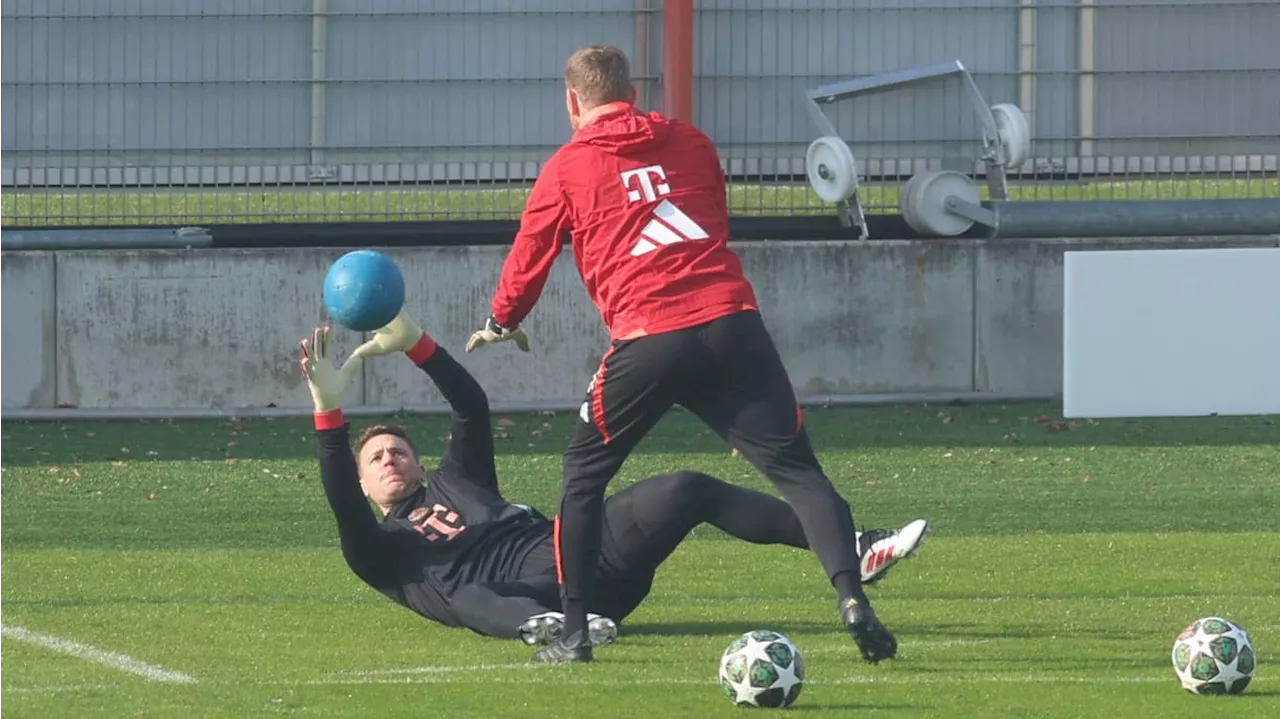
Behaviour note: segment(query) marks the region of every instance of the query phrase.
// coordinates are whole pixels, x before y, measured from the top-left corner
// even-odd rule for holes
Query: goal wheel
[[[955,171],[938,171],[918,174],[909,179],[900,192],[899,212],[910,227],[921,234],[935,236],[954,236],[961,235],[973,226],[973,220],[950,212],[946,207],[947,198],[952,196],[974,205],[980,205],[980,195],[977,185],[968,175]]]
[[[839,136],[829,135],[815,139],[809,146],[806,155],[806,173],[810,184],[818,195],[826,202],[839,203],[853,196],[857,190],[855,158],[849,146]]]

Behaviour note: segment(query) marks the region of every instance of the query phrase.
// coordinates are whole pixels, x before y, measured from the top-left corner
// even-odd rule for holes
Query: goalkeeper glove
[[[314,404],[317,426],[321,424],[321,414],[329,418],[324,424],[331,426],[341,426],[341,408],[348,388],[362,367],[363,358],[354,354],[340,367],[335,367],[330,352],[329,327],[316,327],[310,340],[304,339],[300,342],[302,372],[307,380]]]
[[[484,344],[513,340],[521,351],[529,352],[529,344],[527,336],[519,326],[512,328],[502,327],[491,315],[486,321],[485,326],[471,335],[465,348],[468,353]]]
[[[400,352],[409,352],[424,336],[424,331],[402,310],[392,321],[385,326],[374,331],[372,338],[354,350],[353,355],[363,357],[378,357]]]

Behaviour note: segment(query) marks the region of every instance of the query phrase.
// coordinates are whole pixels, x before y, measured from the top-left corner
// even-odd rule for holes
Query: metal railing
[[[404,0],[190,0],[170,2],[127,0],[7,0],[3,5],[2,219],[5,226],[190,224],[515,218],[541,163],[570,135],[563,116],[562,69],[565,57],[581,44],[604,42],[622,47],[632,59],[641,107],[661,109],[662,0],[587,0],[543,6],[514,0],[411,2]],[[707,0],[695,5],[694,119],[716,142],[731,180],[729,203],[735,215],[835,214],[805,182],[804,152],[820,131],[804,114],[803,91],[825,83],[955,59],[964,62],[986,99],[1021,106],[1033,131],[1032,156],[1008,174],[1012,200],[1280,197],[1280,4],[1270,0],[814,0],[803,2]],[[831,109],[830,120],[858,157],[864,207],[871,213],[897,213],[899,187],[913,173],[937,168],[978,172],[981,131],[956,80],[884,93]]]

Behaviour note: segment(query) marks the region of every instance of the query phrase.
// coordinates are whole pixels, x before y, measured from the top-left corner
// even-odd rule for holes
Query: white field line
[[[715,677],[691,678],[621,678],[615,679],[566,676],[573,670],[549,665],[522,664],[421,667],[415,669],[420,675],[380,676],[332,676],[310,680],[286,680],[251,682],[235,681],[204,683],[232,687],[259,686],[323,686],[465,684],[541,684],[548,680],[546,676],[536,676],[540,669],[560,669],[554,681],[559,684],[612,687],[651,685],[716,685]],[[865,684],[900,685],[1084,684],[1095,685],[1176,684],[1175,677],[1137,676],[1112,676],[1102,677],[1029,673],[973,676],[921,676],[909,674],[859,675],[818,680],[810,679],[805,684],[820,685],[842,685]],[[125,687],[106,685],[64,685],[37,687],[9,687],[4,691],[17,694],[52,694],[82,691],[120,690]]]
[[[360,676],[400,675],[450,673],[463,672],[480,672],[500,670],[534,670],[552,666],[545,664],[513,663],[511,664],[488,664],[453,666],[430,666],[366,670],[342,670],[335,673],[339,675]]]
[[[360,670],[342,670],[334,673],[337,676],[368,677],[408,675],[423,675],[465,672],[466,673],[508,670],[524,670],[528,671],[551,668],[551,665],[522,663],[490,664],[447,666],[430,666]],[[995,642],[997,638],[981,638],[979,639],[957,639],[913,641],[910,647],[943,648],[957,646],[973,646]],[[805,652],[805,655],[853,654],[857,652],[857,647],[851,644]]]
[[[36,645],[54,651],[70,655],[83,660],[104,665],[111,668],[131,673],[155,681],[171,683],[192,684],[197,683],[197,679],[192,676],[146,663],[123,654],[100,649],[81,643],[35,632],[22,627],[6,625],[0,627],[0,636]]]
[[[1044,674],[1018,674],[944,677],[909,675],[868,675],[850,676],[819,680],[810,679],[805,683],[817,685],[873,684],[914,685],[1069,684],[1118,684],[1177,683],[1171,672],[1169,677],[1135,676],[1096,677]],[[547,681],[545,676],[534,676],[527,671],[519,674],[497,675],[479,672],[469,675],[465,673],[436,672],[415,676],[366,676],[332,677],[299,682],[273,682],[273,684],[340,685],[402,685],[425,684],[535,684]],[[558,675],[554,681],[559,684],[610,686],[653,685],[716,685],[716,678],[665,678],[599,679]]]
[[[493,672],[504,669],[529,670],[548,668],[548,664],[474,664],[457,667],[410,667],[395,669],[345,669],[333,673],[339,677],[378,677],[411,676],[415,674],[448,674],[460,672],[472,673],[477,672]],[[976,646],[997,641],[994,637],[974,640],[928,640],[911,642],[911,646],[932,649],[940,649],[950,646]],[[858,647],[851,645],[807,651],[804,655],[847,654],[858,651]]]

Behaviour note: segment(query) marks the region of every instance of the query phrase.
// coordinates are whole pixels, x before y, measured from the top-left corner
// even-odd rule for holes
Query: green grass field
[[[1280,421],[1279,417],[1066,421],[1052,405],[811,409],[807,419],[828,471],[868,525],[896,525],[922,515],[934,530],[919,557],[900,564],[871,596],[900,641],[899,659],[873,667],[863,662],[837,622],[833,593],[811,554],[740,543],[701,527],[663,568],[649,600],[623,627],[617,644],[598,650],[595,665],[533,667],[525,645],[431,625],[365,587],[345,569],[318,481],[308,420],[3,424],[3,651],[9,668],[0,681],[5,717],[408,716],[473,717],[741,716],[714,683],[719,653],[739,632],[768,626],[790,635],[807,659],[809,680],[795,708],[802,716],[983,717],[1280,717]],[[1187,623],[1207,614],[1226,615],[1250,631],[1258,652],[1257,677],[1243,696],[1198,698],[1179,689],[1168,658],[1174,637]],[[554,501],[571,415],[498,417],[499,468],[507,496],[548,510]],[[765,490],[763,479],[686,414],[673,414],[644,442],[612,489],[657,472],[689,466]],[[434,457],[448,428],[443,417],[409,419],[425,452]]]
[[[302,190],[212,191],[178,189],[170,191],[5,192],[0,197],[0,216],[5,226],[112,225],[142,224],[151,225],[308,222],[360,222],[518,219],[528,188],[486,189],[465,186],[425,189],[375,189],[355,187],[338,188],[319,186]],[[1036,183],[1010,182],[1010,199],[1020,201],[1266,198],[1280,197],[1280,178],[1272,176],[1246,179],[1178,176],[1137,180]],[[729,206],[736,216],[834,215],[836,207],[822,201],[808,185],[734,184],[729,187]],[[864,186],[862,198],[865,210],[872,214],[897,214],[900,183]],[[988,194],[984,183],[980,189],[984,199]]]

